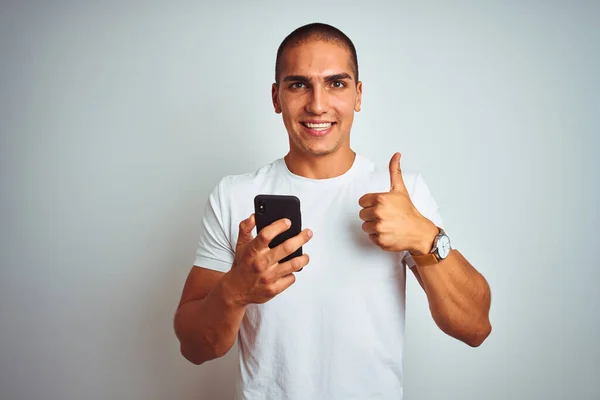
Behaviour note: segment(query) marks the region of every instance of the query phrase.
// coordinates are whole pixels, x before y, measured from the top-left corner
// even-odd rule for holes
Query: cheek
[[[335,98],[334,106],[338,114],[343,117],[348,118],[353,116],[355,104],[355,100],[354,96],[340,96]]]
[[[302,103],[296,99],[282,99],[281,104],[282,111],[288,116],[292,117],[301,112],[302,108]]]

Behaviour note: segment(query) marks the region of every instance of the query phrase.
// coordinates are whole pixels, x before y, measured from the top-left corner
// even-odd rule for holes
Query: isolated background
[[[193,262],[201,214],[209,191],[223,175],[250,171],[285,154],[288,140],[280,117],[274,113],[269,99],[277,45],[296,26],[315,21],[330,22],[345,31],[356,43],[364,89],[363,111],[357,115],[352,137],[355,150],[385,165],[395,150],[403,153],[403,168],[421,170],[439,204],[454,243],[489,280],[493,293],[491,337],[475,350],[443,334],[430,318],[424,293],[409,275],[405,372],[405,399],[599,399],[600,349],[598,240],[600,92],[600,3],[590,1],[424,2],[221,2],[218,6],[196,1],[148,2],[2,1],[0,7],[0,176],[2,180],[0,255],[0,398],[8,400],[133,399],[231,399],[238,353],[234,348],[225,358],[196,367],[181,358],[171,321],[186,276]]]

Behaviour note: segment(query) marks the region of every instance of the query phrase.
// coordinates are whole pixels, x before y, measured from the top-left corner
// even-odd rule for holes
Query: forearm
[[[491,295],[489,286],[485,279],[462,255],[458,250],[454,249],[446,259],[437,264],[426,266],[416,266],[417,272],[427,296],[432,317],[438,326],[446,333],[472,346],[477,346],[482,343],[491,331],[491,325],[489,319],[489,311],[491,303]]]
[[[182,355],[191,362],[198,365],[210,360],[224,356],[234,344],[246,309],[244,305],[236,304],[228,292],[227,283],[227,275],[226,273],[213,290],[203,299],[186,302],[180,306],[175,315],[175,331],[180,342]]]

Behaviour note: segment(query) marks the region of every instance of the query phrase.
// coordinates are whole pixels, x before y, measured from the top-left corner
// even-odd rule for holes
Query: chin
[[[332,137],[322,138],[315,140],[311,138],[307,140],[300,135],[294,137],[290,144],[296,146],[296,150],[306,155],[315,156],[326,156],[334,153],[342,147],[344,141],[337,141]]]
[[[320,149],[318,150],[309,150],[310,155],[315,156],[326,156],[331,154],[334,153],[334,150],[324,149]]]
[[[340,148],[339,144],[337,144],[333,146],[303,146],[303,150],[304,152],[314,156],[324,156],[329,155],[334,153]]]

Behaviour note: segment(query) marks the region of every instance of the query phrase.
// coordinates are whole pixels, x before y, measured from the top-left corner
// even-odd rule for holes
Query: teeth
[[[330,128],[332,125],[332,123],[317,123],[319,124],[311,123],[304,123],[304,125],[311,129],[317,129],[321,130]]]

